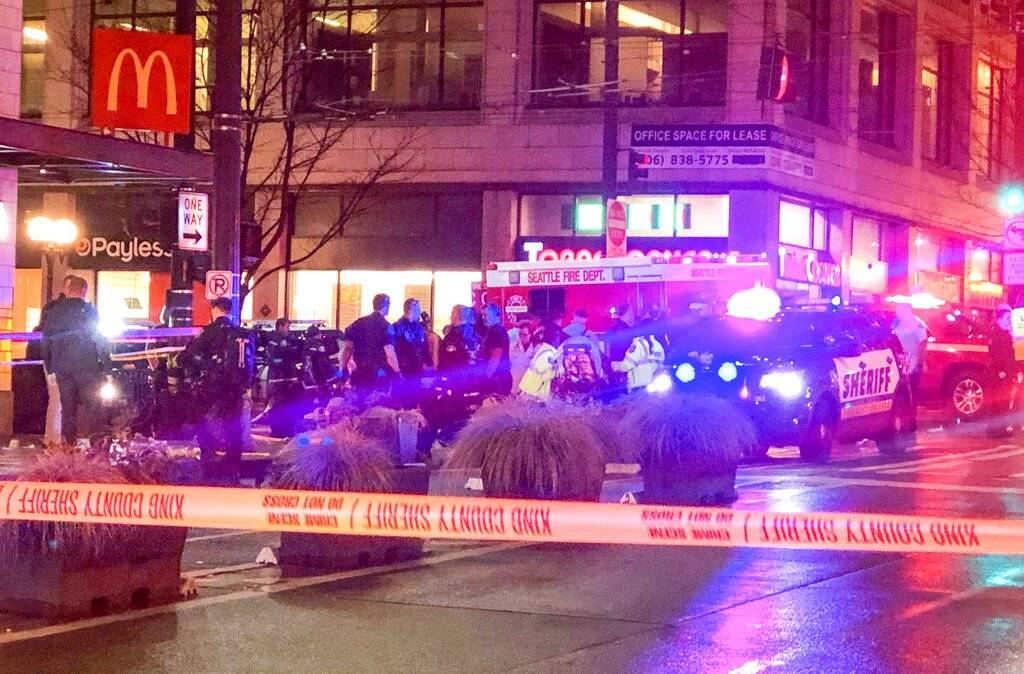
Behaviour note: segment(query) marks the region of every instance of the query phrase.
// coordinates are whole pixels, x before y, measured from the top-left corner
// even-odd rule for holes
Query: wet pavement
[[[191,531],[182,570],[198,584],[198,597],[177,604],[63,625],[49,625],[0,615],[0,671],[351,672],[715,672],[745,674],[773,672],[1024,672],[1024,558],[770,550],[456,543],[435,540],[426,559],[402,564],[305,578],[282,578],[278,569],[253,563],[262,548],[278,544],[275,534],[201,530]],[[1024,436],[992,442],[975,428],[931,428],[919,433],[916,448],[900,457],[880,457],[871,444],[843,447],[826,467],[802,463],[792,451],[775,452],[769,462],[740,469],[738,510],[843,511],[1024,519]],[[628,476],[608,480],[603,498],[611,500],[637,484]],[[434,489],[462,488],[465,475],[435,475]]]

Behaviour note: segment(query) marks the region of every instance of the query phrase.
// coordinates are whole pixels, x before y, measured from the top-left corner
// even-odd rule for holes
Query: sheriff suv
[[[703,319],[669,336],[672,344],[662,381],[670,377],[675,390],[697,394],[708,394],[732,400],[752,420],[760,443],[752,450],[753,458],[764,459],[770,446],[798,446],[803,459],[819,462],[827,461],[836,442],[873,438],[884,453],[901,450],[905,436],[915,428],[915,408],[911,401],[902,348],[881,314],[844,307],[803,307],[784,310],[768,321],[721,317]]]

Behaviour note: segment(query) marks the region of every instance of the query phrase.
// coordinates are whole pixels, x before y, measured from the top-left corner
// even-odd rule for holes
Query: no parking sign
[[[232,272],[225,270],[211,270],[206,273],[205,295],[208,300],[211,300],[223,297],[229,297],[232,295],[233,277]]]

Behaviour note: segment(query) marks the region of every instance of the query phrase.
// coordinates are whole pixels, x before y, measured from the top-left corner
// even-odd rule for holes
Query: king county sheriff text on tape
[[[616,544],[716,546],[895,552],[923,552],[1024,554],[1024,521],[939,518],[893,515],[825,513],[765,513],[724,509],[410,495],[160,486],[17,482],[0,482],[0,520],[25,520],[304,532],[313,533],[455,539]]]

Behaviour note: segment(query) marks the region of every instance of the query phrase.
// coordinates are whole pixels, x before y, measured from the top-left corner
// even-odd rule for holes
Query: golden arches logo
[[[124,48],[118,54],[114,61],[108,86],[106,106],[108,111],[112,112],[118,110],[118,99],[121,70],[127,56],[135,67],[136,79],[136,104],[139,109],[148,109],[149,87],[149,82],[154,66],[159,59],[163,67],[166,86],[166,115],[177,115],[177,93],[173,69],[170,60],[164,51],[158,50],[151,53],[144,64],[135,49],[129,48]]]

